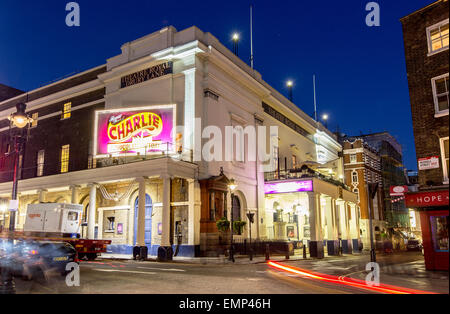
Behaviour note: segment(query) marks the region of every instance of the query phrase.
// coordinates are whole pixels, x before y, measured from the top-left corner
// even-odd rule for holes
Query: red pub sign
[[[448,189],[443,191],[427,192],[422,192],[416,193],[406,194],[405,201],[406,207],[416,208],[434,206],[444,206],[449,205],[449,193]]]

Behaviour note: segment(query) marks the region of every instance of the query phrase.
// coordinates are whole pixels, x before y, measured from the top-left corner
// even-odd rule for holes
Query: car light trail
[[[369,285],[364,281],[351,278],[343,277],[339,277],[323,274],[310,272],[310,271],[291,266],[284,265],[273,261],[269,261],[268,265],[273,268],[291,273],[300,275],[308,278],[327,282],[349,286],[373,291],[382,293],[393,294],[434,294],[436,293],[424,291],[411,289],[389,285],[384,284],[376,285],[378,286],[372,285],[374,286]]]

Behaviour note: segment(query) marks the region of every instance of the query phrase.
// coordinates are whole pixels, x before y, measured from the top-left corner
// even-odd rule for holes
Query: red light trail
[[[369,285],[364,281],[356,279],[345,277],[339,277],[323,274],[311,272],[310,271],[291,266],[284,265],[273,261],[269,261],[268,265],[273,268],[291,273],[300,275],[308,278],[327,282],[337,284],[354,287],[358,288],[382,293],[391,294],[436,294],[432,292],[423,291],[389,285],[384,284],[376,285]]]

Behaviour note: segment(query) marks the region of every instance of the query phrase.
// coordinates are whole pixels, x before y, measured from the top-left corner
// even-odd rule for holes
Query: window
[[[63,145],[61,151],[61,173],[63,173],[68,172],[69,166],[69,157],[70,145]]]
[[[296,155],[292,155],[292,165],[293,169],[295,169],[297,165],[297,157]]]
[[[354,164],[355,163],[357,162],[357,155],[355,154],[351,154],[350,157],[350,163]]]
[[[32,122],[31,127],[36,127],[38,124],[38,112],[34,113],[32,115]]]
[[[41,150],[38,152],[37,159],[37,176],[43,176],[44,165],[45,155],[45,150]]]
[[[356,195],[357,193],[357,200],[359,203],[360,198],[359,200],[359,189],[355,188],[353,191]]]
[[[358,183],[358,174],[355,170],[353,173],[352,171],[352,182],[354,183]]]
[[[67,119],[71,117],[71,104],[73,103],[69,102],[67,103],[65,103],[63,107],[62,119]]]
[[[442,163],[443,171],[444,183],[448,183],[449,181],[449,163],[450,165],[449,158],[449,137],[444,138],[440,139],[441,152],[442,158]]]
[[[449,45],[449,19],[448,19],[427,28],[427,35],[428,41],[429,55],[448,49]]]
[[[71,212],[68,212],[67,220],[70,221],[77,221],[78,219],[78,212],[73,211],[69,211]]]
[[[435,107],[435,111],[437,115],[443,114],[444,115],[448,114],[449,110],[449,73],[432,79],[432,87]]]
[[[449,216],[431,216],[430,219],[433,247],[435,252],[449,252],[449,242],[448,244],[449,235],[448,228]]]

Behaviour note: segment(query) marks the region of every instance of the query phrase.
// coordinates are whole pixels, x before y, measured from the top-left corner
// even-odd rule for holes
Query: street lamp
[[[231,195],[231,206],[230,223],[231,233],[230,231],[231,236],[230,243],[230,249],[229,260],[235,262],[233,248],[233,237],[234,229],[233,231],[234,215],[234,191],[237,187],[237,183],[236,185],[234,178],[229,181],[228,188],[230,189]]]
[[[286,84],[287,87],[289,92],[289,99],[292,103],[293,101],[293,82],[292,80],[288,80]]]
[[[255,213],[250,212],[246,214],[249,221],[249,237],[250,255],[250,261],[254,260],[253,259],[253,251],[252,244],[251,239],[252,241],[251,231],[252,227],[252,223],[254,223],[254,217]]]
[[[327,114],[323,114],[322,117],[322,121],[323,119],[326,129],[327,127],[327,122],[329,118],[329,115]]]
[[[10,206],[9,237],[9,242],[11,249],[14,247],[14,236],[16,212],[18,209],[17,195],[19,164],[19,158],[23,151],[23,147],[28,138],[28,133],[33,119],[25,112],[26,108],[26,103],[18,103],[16,106],[17,112],[11,114],[8,118],[10,121],[10,139],[14,141],[14,164],[13,181],[12,194]],[[14,279],[10,270],[12,262],[7,256],[6,261],[6,267],[2,267],[1,272],[1,285],[0,294],[15,294],[15,286]],[[13,127],[17,128],[19,132],[12,132]],[[23,131],[27,126],[27,131],[25,135]],[[11,254],[6,255],[11,257]]]
[[[237,57],[238,55],[238,45],[240,38],[240,37],[238,33],[234,33],[232,36],[233,46],[233,52]]]

